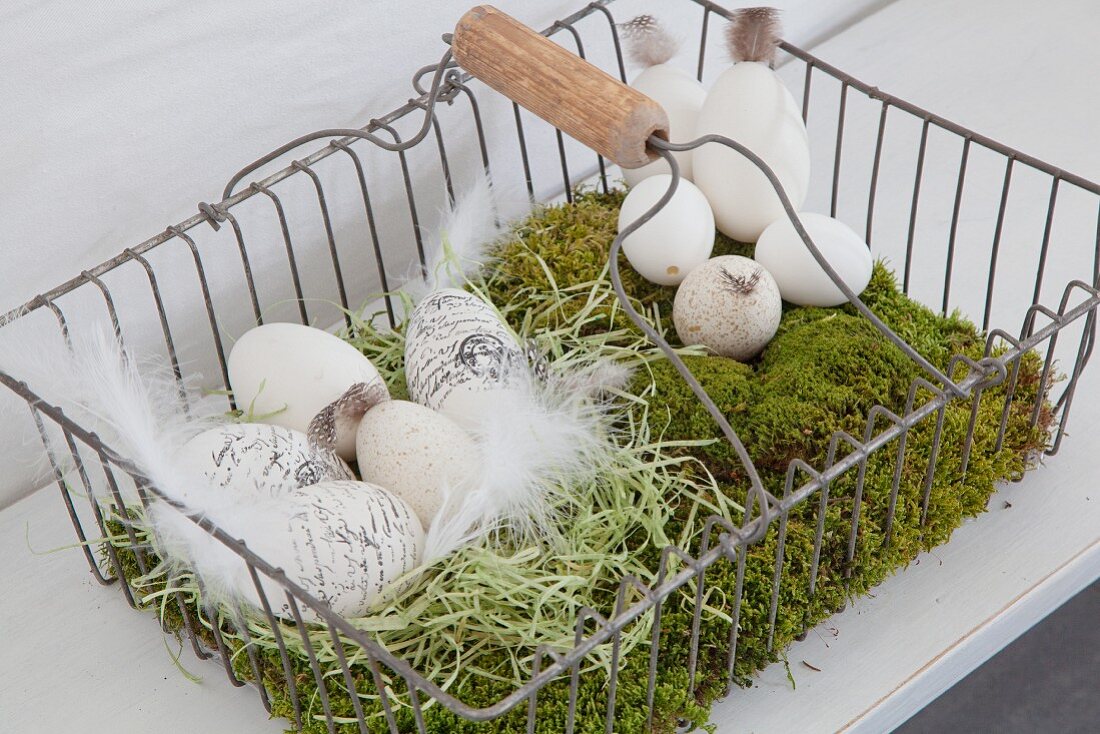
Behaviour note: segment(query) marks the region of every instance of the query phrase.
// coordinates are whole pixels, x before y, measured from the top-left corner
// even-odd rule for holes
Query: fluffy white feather
[[[110,448],[167,496],[197,516],[205,516],[230,533],[243,531],[234,520],[245,517],[252,532],[270,520],[263,499],[250,499],[247,508],[242,506],[240,492],[215,491],[197,468],[179,460],[177,449],[203,430],[222,420],[213,412],[203,412],[202,400],[190,405],[166,362],[141,358],[122,348],[111,330],[102,323],[73,336],[71,352],[61,344],[37,344],[33,350],[35,363],[21,366],[26,379],[82,426],[95,432]],[[161,555],[174,571],[195,568],[210,600],[231,603],[247,591],[247,571],[239,557],[165,502],[153,498],[148,519]],[[122,498],[129,504],[137,504],[138,498],[128,491]],[[100,501],[112,501],[110,496],[101,493]]]
[[[110,449],[134,464],[151,479],[160,466],[157,459],[170,447],[178,446],[213,423],[217,410],[208,399],[202,399],[185,383],[181,384],[164,360],[140,360],[133,354],[122,349],[110,326],[99,322],[72,334],[71,347],[55,332],[46,329],[28,330],[17,343],[5,342],[0,347],[0,368],[28,384],[43,400],[59,408],[76,423],[97,435]],[[61,459],[69,452],[55,443],[54,457]],[[92,488],[98,495],[106,493],[107,487],[97,485]],[[138,499],[131,490],[123,497],[130,503]],[[49,430],[53,428],[53,421],[45,421]]]
[[[244,601],[253,606],[260,604],[246,565],[239,556],[188,517],[208,520],[233,538],[244,539],[252,551],[261,553],[266,538],[277,538],[286,533],[287,515],[285,497],[274,497],[259,487],[251,487],[249,491],[238,491],[238,487],[227,487],[217,491],[185,465],[175,467],[187,478],[186,483],[158,484],[159,489],[178,503],[178,509],[163,501],[152,502],[148,519],[160,556],[168,565],[172,574],[193,570],[202,590],[205,603],[236,608]],[[264,578],[263,589],[270,602],[277,605],[286,597],[279,587]],[[162,464],[169,467],[173,462],[168,458]]]
[[[425,241],[426,271],[422,276],[409,279],[404,289],[417,301],[439,288],[460,287],[482,267],[488,263],[488,248],[506,231],[499,219],[492,186],[487,175],[482,170],[467,189],[459,193],[443,212],[439,225],[428,232]]]
[[[104,329],[99,327],[74,340],[72,362],[81,393],[75,400],[80,400],[106,443],[130,461],[155,484],[173,490],[173,495],[182,498],[189,486],[181,483],[176,466],[170,460],[179,446],[219,420],[212,414],[191,414],[173,375],[166,365],[150,360],[142,360],[120,347],[118,341]]]
[[[243,602],[255,606],[260,602],[246,564],[238,555],[186,516],[209,520],[233,538],[244,539],[250,549],[283,565],[293,577],[294,566],[286,551],[295,539],[288,536],[294,515],[311,511],[311,499],[299,493],[272,492],[240,472],[237,486],[217,487],[207,480],[201,467],[189,462],[178,449],[198,433],[225,420],[218,407],[201,400],[186,400],[166,360],[140,359],[121,347],[110,328],[102,324],[73,335],[71,352],[62,341],[25,344],[22,356],[5,349],[0,356],[0,367],[26,381],[48,401],[60,407],[81,426],[97,433],[107,446],[169,499],[152,496],[146,521],[158,553],[174,574],[193,571],[202,587],[204,602],[236,608]],[[283,613],[286,595],[278,585],[265,579],[262,586],[277,614]],[[114,501],[104,487],[92,487],[102,503]],[[137,495],[123,487],[126,504],[137,504]],[[307,619],[313,618],[305,609],[301,610]]]
[[[424,558],[427,563],[443,558],[479,536],[505,529],[522,542],[554,541],[559,531],[558,511],[569,494],[570,487],[588,480],[598,469],[598,454],[608,447],[607,404],[602,395],[624,385],[630,371],[607,360],[584,368],[560,372],[551,370],[546,380],[539,380],[529,365],[514,366],[517,372],[504,382],[509,388],[479,394],[479,420],[470,428],[482,452],[482,472],[470,492],[449,494],[428,530]]]

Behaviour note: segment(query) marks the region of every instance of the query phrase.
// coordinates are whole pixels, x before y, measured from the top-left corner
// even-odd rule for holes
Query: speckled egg
[[[192,438],[180,448],[179,458],[198,471],[214,486],[240,491],[262,490],[273,495],[331,480],[350,480],[355,478],[349,467],[333,453],[311,445],[307,436],[301,432],[277,426],[253,423],[223,425],[208,429]]]
[[[752,259],[732,255],[713,258],[692,271],[679,287],[674,300],[673,321],[680,340],[686,345],[704,344],[717,354],[741,361],[746,361],[757,355],[776,334],[782,314],[782,301],[776,281],[764,267]]]
[[[481,463],[478,446],[468,432],[448,417],[421,405],[406,401],[391,401],[375,406],[363,416],[357,434],[357,452],[360,469],[364,480],[385,488],[409,504],[426,530],[449,494],[466,491],[479,476]]]

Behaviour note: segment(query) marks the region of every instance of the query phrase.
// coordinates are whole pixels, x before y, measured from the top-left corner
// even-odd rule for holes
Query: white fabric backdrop
[[[8,0],[0,5],[0,136],[6,152],[0,158],[0,314],[196,212],[197,201],[218,201],[223,184],[240,166],[301,133],[323,127],[357,127],[408,99],[412,71],[439,58],[443,50],[440,34],[449,30],[471,0],[293,2],[140,0],[88,3],[71,0]],[[785,9],[786,37],[805,46],[828,36],[884,2],[880,0],[789,0],[775,3]],[[39,452],[26,440],[25,412],[17,407],[0,431],[0,508],[35,488],[43,479],[28,460]],[[578,0],[498,0],[498,7],[539,28],[581,6]],[[695,11],[669,19],[669,3],[623,1],[611,7],[620,20],[645,11],[663,14],[678,27],[694,27],[700,17]],[[137,331],[137,341],[159,337],[159,331]],[[241,320],[225,330],[233,337],[247,325]],[[13,403],[3,394],[0,409]],[[512,149],[490,155],[515,156]]]

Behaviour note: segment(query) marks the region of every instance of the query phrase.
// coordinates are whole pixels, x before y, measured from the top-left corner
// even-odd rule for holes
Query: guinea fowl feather
[[[680,48],[680,41],[672,36],[664,26],[652,15],[640,15],[619,25],[621,36],[626,42],[629,56],[637,64],[648,67],[666,63],[676,55]]]
[[[782,30],[778,10],[772,7],[750,7],[734,11],[734,16],[727,28],[727,46],[733,62],[758,62],[773,65]]]

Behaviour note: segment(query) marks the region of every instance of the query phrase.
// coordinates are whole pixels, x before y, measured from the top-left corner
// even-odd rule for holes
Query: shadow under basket
[[[1028,460],[1058,452],[1080,378],[1093,352],[1100,295],[1100,186],[1017,151],[870,86],[784,42],[779,73],[800,94],[817,173],[809,201],[836,217],[864,224],[867,243],[899,271],[891,296],[934,304],[941,320],[957,309],[975,319],[976,346],[937,359],[926,353],[877,301],[852,299],[845,312],[909,360],[917,375],[898,406],[874,405],[853,426],[827,436],[821,462],[789,457],[780,469],[757,467],[728,418],[729,397],[699,391],[671,368],[697,369],[650,326],[643,330],[668,359],[671,393],[716,418],[716,437],[745,486],[740,516],[700,518],[691,543],[653,553],[650,577],[614,579],[604,608],[579,608],[570,645],[532,649],[523,670],[483,678],[478,685],[446,685],[319,601],[239,541],[204,519],[193,521],[240,556],[262,601],[259,610],[208,609],[186,585],[147,582],[160,564],[144,532],[121,516],[139,516],[161,493],[97,437],[15,374],[0,373],[0,382],[26,402],[52,462],[61,494],[92,573],[103,585],[117,585],[131,606],[156,611],[165,629],[187,639],[198,658],[218,658],[234,685],[254,684],[265,707],[301,731],[667,732],[706,721],[710,702],[735,691],[794,639],[933,544],[944,542],[964,516],[981,510],[994,482],[961,505],[969,474],[1008,451],[1020,460],[995,478],[1010,479]],[[353,326],[355,307],[378,295],[379,329],[399,327],[403,305],[392,292],[425,255],[423,234],[469,174],[486,169],[497,188],[521,190],[529,200],[572,206],[599,199],[613,203],[614,165],[456,67],[448,53],[440,64],[423,67],[414,77],[415,99],[357,130],[324,130],[294,140],[235,174],[217,204],[200,203],[198,213],[0,317],[0,336],[24,328],[67,336],[106,315],[120,339],[162,350],[182,384],[194,373],[218,375],[226,392],[228,340],[257,323],[279,321]],[[623,81],[628,77],[611,0],[591,3],[542,34]],[[697,77],[705,80],[727,10],[706,0],[677,0],[676,11],[698,16]],[[1006,286],[1001,260],[1036,273],[1025,288]],[[620,305],[639,327],[646,322],[626,298]],[[625,296],[622,278],[613,268],[608,286]],[[620,240],[610,229],[606,246],[617,259]],[[264,591],[277,586],[286,598],[269,599]],[[324,147],[294,157],[314,141]],[[285,603],[293,619],[275,618]],[[125,511],[127,495],[142,499]]]

